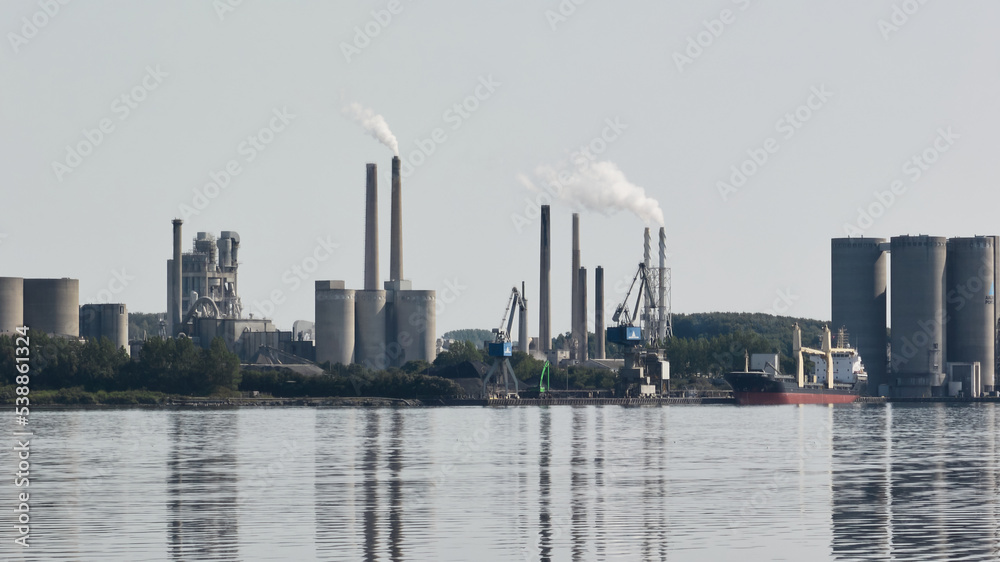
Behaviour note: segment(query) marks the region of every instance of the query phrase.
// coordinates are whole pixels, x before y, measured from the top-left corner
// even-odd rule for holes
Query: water
[[[500,408],[152,410],[32,411],[30,488],[15,488],[8,475],[0,493],[0,558],[6,560],[994,560],[1000,559],[1000,444],[997,405],[940,405],[735,407],[727,406]],[[30,490],[30,549],[15,546],[13,530],[16,492]],[[3,454],[3,474],[14,472],[15,458]]]

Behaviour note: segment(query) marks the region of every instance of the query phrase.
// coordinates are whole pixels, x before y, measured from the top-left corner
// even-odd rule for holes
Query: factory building
[[[370,163],[366,165],[366,209],[364,287],[360,290],[347,289],[344,281],[323,280],[315,282],[315,308],[316,360],[321,363],[326,361],[344,364],[357,363],[376,369],[401,366],[411,360],[433,361],[436,356],[436,292],[431,290],[413,290],[411,282],[403,277],[402,193],[399,157],[394,157],[392,163],[390,214],[390,278],[379,288],[377,165]]]
[[[920,235],[892,237],[889,241],[879,238],[838,238],[832,240],[832,319],[834,327],[846,327],[852,346],[858,349],[869,374],[869,394],[901,397],[923,397],[957,395],[972,397],[995,391],[997,324],[1000,314],[996,299],[998,237],[994,236],[950,238]],[[891,304],[891,340],[886,347],[886,303]],[[887,260],[891,275],[887,294]]]
[[[243,363],[249,363],[264,350],[276,350],[281,353],[293,354],[307,361],[313,358],[312,342],[292,332],[278,330],[271,320],[264,318],[244,318],[238,287],[238,273],[240,241],[239,234],[233,231],[222,231],[218,237],[205,232],[198,232],[193,240],[192,251],[184,253],[182,246],[182,221],[176,218],[173,222],[173,258],[167,261],[167,303],[168,333],[175,337],[190,337],[203,348],[208,348],[215,337],[222,337],[230,351],[237,354]]]

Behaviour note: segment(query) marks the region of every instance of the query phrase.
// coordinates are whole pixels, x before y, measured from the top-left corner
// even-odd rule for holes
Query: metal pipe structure
[[[521,304],[519,312],[519,335],[518,333],[519,350],[529,354],[530,348],[528,330],[528,314],[527,299],[525,296],[525,284],[522,280],[521,299]]]
[[[579,226],[579,213],[572,213],[572,264],[571,287],[571,333],[570,360],[578,359],[578,342],[580,342],[578,308],[579,297],[578,284],[578,272],[581,265]]]
[[[394,156],[392,162],[391,211],[390,246],[390,281],[398,281],[403,280],[402,237],[402,212],[401,193],[400,160],[398,156]]]
[[[366,169],[366,216],[365,251],[364,290],[373,291],[378,289],[379,274],[378,251],[377,175],[377,165],[369,162]]]
[[[550,267],[551,263],[550,244],[550,205],[542,205],[541,209],[540,256],[539,330],[538,334],[539,340],[537,347],[538,351],[542,353],[548,352],[551,346],[551,334],[550,327],[551,317],[550,294]]]
[[[579,299],[578,306],[579,328],[580,337],[579,342],[578,360],[582,362],[587,360],[589,353],[587,323],[587,308],[586,304],[587,298],[587,272],[585,267],[579,267],[578,282]]]
[[[644,339],[648,342],[653,339],[651,328],[652,319],[649,312],[654,303],[650,303],[649,293],[644,291],[643,294],[643,307],[640,316]],[[651,241],[650,230],[648,227],[644,229],[644,248],[643,261],[646,271],[650,273],[651,257]]]
[[[658,323],[657,338],[661,346],[666,340],[666,330],[668,322],[666,315],[666,250],[665,248],[666,244],[665,231],[664,227],[660,227],[659,232],[659,268],[658,291]]]
[[[182,219],[173,219],[173,245],[172,298],[173,300],[171,309],[172,319],[172,335],[176,336],[182,331],[181,320],[183,314],[182,305],[183,296],[182,287]]]
[[[595,359],[606,359],[606,340],[604,310],[604,272],[603,267],[597,266],[595,272],[595,334],[596,340]]]

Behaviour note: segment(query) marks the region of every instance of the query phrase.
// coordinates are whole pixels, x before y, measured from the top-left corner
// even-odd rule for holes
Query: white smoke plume
[[[519,181],[528,188],[537,191],[545,191],[558,198],[571,204],[608,215],[621,211],[630,211],[647,224],[664,225],[664,215],[657,200],[646,195],[645,189],[629,182],[620,168],[615,163],[608,161],[583,161],[572,171],[566,162],[556,166],[541,165],[536,168],[535,175],[543,187],[538,187],[531,179],[521,173],[518,177]]]
[[[363,127],[369,134],[392,150],[395,156],[399,156],[398,142],[395,136],[391,131],[383,116],[375,113],[372,109],[367,108],[356,102],[344,106],[343,113],[350,117]]]

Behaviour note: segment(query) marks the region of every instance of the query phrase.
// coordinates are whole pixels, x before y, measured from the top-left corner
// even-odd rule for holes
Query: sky
[[[13,0],[0,4],[0,194],[0,276],[79,278],[81,302],[124,302],[133,313],[166,311],[166,261],[171,255],[171,218],[184,218],[185,252],[197,232],[237,231],[241,238],[239,284],[245,311],[270,317],[283,329],[314,316],[313,283],[331,278],[361,289],[363,278],[365,163],[379,165],[381,276],[388,276],[390,150],[344,109],[354,103],[384,120],[403,157],[404,276],[418,289],[438,290],[437,330],[498,327],[511,287],[525,281],[530,305],[538,302],[539,204],[552,204],[552,332],[570,330],[571,213],[581,213],[582,265],[605,268],[608,308],[620,302],[642,256],[643,227],[665,227],[672,279],[672,308],[677,313],[724,311],[765,312],[822,319],[830,318],[830,238],[845,236],[996,234],[1000,76],[999,4],[991,2],[717,0],[713,2],[562,0],[483,2],[388,0],[349,2],[261,1],[75,2]],[[537,309],[530,309],[532,333],[537,330]]]

